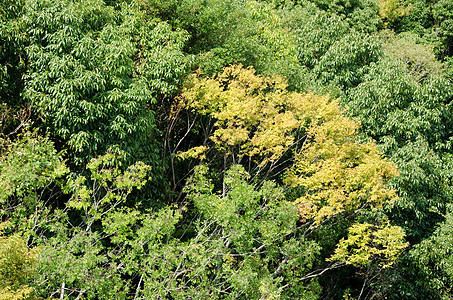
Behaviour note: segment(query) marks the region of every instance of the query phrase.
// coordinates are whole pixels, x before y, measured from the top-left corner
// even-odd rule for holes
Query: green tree
[[[400,225],[405,224],[409,235],[418,241],[432,231],[436,223],[442,220],[446,208],[446,204],[451,202],[451,190],[449,186],[449,157],[444,155],[450,150],[450,141],[452,132],[448,121],[451,117],[451,110],[448,104],[451,92],[451,83],[439,77],[434,77],[421,84],[417,84],[401,67],[385,59],[377,65],[366,77],[366,81],[350,92],[348,106],[352,115],[358,117],[363,127],[363,133],[377,141],[383,149],[400,168],[400,176],[394,180],[395,187],[399,192],[401,199],[393,210],[395,219]]]
[[[438,226],[434,234],[429,238],[423,241],[411,250],[410,254],[416,263],[415,269],[426,278],[425,284],[428,286],[423,288],[432,291],[431,297],[446,299],[452,298],[453,292],[451,288],[453,276],[451,265],[453,257],[450,253],[452,242],[452,218],[450,214],[448,214],[445,221]]]
[[[319,63],[313,68],[313,73],[320,85],[331,85],[339,87],[343,90],[351,88],[356,86],[362,82],[369,69],[369,65],[379,60],[382,55],[382,48],[380,43],[375,37],[357,33],[352,33],[343,37],[332,45],[326,53],[319,59]]]
[[[301,82],[296,86],[299,91],[306,91],[315,90],[323,94],[330,93],[334,95],[338,95],[355,86],[363,81],[363,77],[368,71],[369,65],[381,59],[383,53],[381,43],[375,36],[367,34],[351,25],[342,16],[324,11],[311,4],[288,7],[280,11],[284,24],[290,27],[296,36],[297,58],[304,75]]]
[[[37,273],[34,277],[34,287],[37,293],[44,297],[72,295],[89,299],[126,299],[131,289],[129,273],[131,266],[123,264],[127,263],[139,264],[141,260],[137,257],[128,261],[119,259],[135,253],[123,253],[125,240],[118,244],[112,235],[125,236],[129,230],[123,226],[130,224],[135,225],[135,221],[140,214],[139,210],[129,209],[125,206],[129,196],[134,189],[141,189],[148,179],[149,167],[140,161],[123,171],[119,166],[121,153],[108,153],[93,160],[86,166],[91,175],[88,179],[83,175],[69,180],[63,190],[70,195],[70,199],[63,209],[56,209],[42,226],[45,233],[35,238],[40,245]],[[103,225],[111,220],[115,220],[115,224]],[[114,218],[124,212],[123,218]],[[143,240],[136,240],[137,244]],[[39,284],[46,281],[45,285]]]
[[[4,1],[0,4],[0,35],[1,39],[0,46],[0,100],[11,105],[18,105],[20,96],[18,96],[23,86],[22,75],[26,61],[26,57],[23,46],[24,40],[22,34],[22,29],[19,20],[22,14],[23,5],[23,1],[10,0]]]
[[[320,8],[325,11],[336,14],[348,22],[351,28],[354,28],[361,32],[367,32],[369,33],[377,31],[381,26],[381,21],[379,17],[379,8],[376,1],[368,0],[356,0],[348,1],[336,0],[332,1],[324,0],[307,0],[314,3]]]
[[[349,32],[349,25],[339,16],[330,14],[313,6],[296,6],[289,9],[282,10],[284,24],[288,26],[295,31],[297,38],[297,56],[299,63],[308,68],[311,69],[318,64],[321,58],[335,42],[339,40]]]
[[[29,230],[37,230],[37,225],[41,222],[45,222],[45,217],[52,205],[55,205],[59,191],[59,182],[68,171],[60,155],[55,149],[53,143],[46,137],[39,136],[37,133],[26,132],[14,141],[4,141],[3,147],[0,159],[0,215],[2,219],[8,219],[14,226],[21,227],[24,231]]]
[[[23,1],[3,1],[0,5],[0,134],[12,135],[18,131],[26,122],[30,116],[30,111],[22,100],[21,95],[24,83],[23,80],[23,74],[26,69],[26,61],[27,61],[24,44],[26,40],[23,34],[23,29],[19,20],[22,15]]]
[[[442,59],[453,56],[453,5],[450,1],[444,0],[440,0],[433,6],[432,10],[434,19],[437,26],[436,30],[439,40],[436,48],[438,56]]]
[[[244,297],[276,299],[282,297],[297,297],[301,299],[313,299],[319,291],[316,281],[310,278],[320,275],[307,276],[319,249],[315,242],[305,239],[301,230],[297,226],[298,214],[294,205],[284,199],[283,190],[273,182],[264,182],[261,187],[257,190],[247,182],[250,176],[241,165],[233,165],[225,174],[224,183],[228,191],[222,195],[214,191],[214,186],[207,177],[208,169],[204,166],[199,166],[196,170],[194,176],[189,180],[186,190],[189,199],[193,202],[200,213],[204,224],[209,225],[206,229],[205,238],[213,237],[220,240],[211,242],[212,247],[217,244],[220,250],[213,250],[217,255],[210,264],[217,291],[228,294],[232,297]]]
[[[179,79],[185,74],[186,60],[181,50],[187,38],[183,31],[175,31],[167,24],[146,14],[137,4],[123,3],[116,8],[105,5],[103,1],[67,1],[28,1],[24,7],[29,43],[26,49],[29,61],[26,84],[24,94],[34,110],[39,114],[44,126],[53,136],[66,142],[70,150],[71,162],[78,166],[82,166],[97,154],[104,153],[109,147],[116,146],[127,152],[130,161],[144,160],[158,164],[159,158],[155,117],[156,104],[177,91]]]
[[[415,33],[408,32],[397,35],[389,30],[381,32],[383,47],[385,54],[397,61],[404,67],[407,73],[419,83],[433,76],[437,76],[441,75],[444,67],[441,62],[438,61],[434,53],[434,46],[427,44],[427,41],[421,38]]]
[[[195,54],[195,62],[203,71],[209,75],[219,72],[225,67],[232,64],[242,64],[246,66],[253,66],[260,74],[278,74],[287,76],[290,86],[295,87],[304,80],[304,72],[297,62],[295,36],[283,23],[280,15],[274,6],[264,1],[210,0],[207,1],[189,0],[160,1],[147,0],[145,2],[149,13],[157,15],[175,26],[186,30],[190,35],[186,48],[189,53]]]

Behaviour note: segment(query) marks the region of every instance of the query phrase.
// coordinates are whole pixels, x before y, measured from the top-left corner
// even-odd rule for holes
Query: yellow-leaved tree
[[[34,289],[26,285],[29,279],[36,271],[35,267],[37,262],[37,256],[36,249],[29,249],[24,239],[19,233],[9,236],[5,236],[3,233],[4,228],[9,224],[6,222],[0,224],[0,300],[38,299],[32,295]]]
[[[306,129],[307,141],[300,151],[295,154],[294,165],[288,169],[285,182],[293,186],[303,186],[306,191],[297,201],[301,218],[309,220],[313,219],[318,226],[325,220],[346,211],[354,211],[370,207],[375,208],[380,207],[385,203],[395,201],[397,196],[395,191],[387,187],[388,180],[395,176],[397,172],[395,165],[381,156],[375,144],[371,142],[361,143],[357,141],[357,134],[358,124],[342,115],[337,103],[333,102],[322,105],[329,110],[328,114],[319,106],[319,114],[325,114],[325,116],[315,121]]]
[[[390,22],[394,21],[397,19],[406,16],[410,11],[412,7],[412,5],[411,4],[407,5],[403,1],[397,0],[378,0],[379,11],[379,15],[384,22],[384,25],[387,26],[389,21]]]
[[[223,155],[224,161],[223,172],[228,168],[228,164],[239,163],[243,164],[251,175],[250,182],[258,184],[270,178],[283,178],[282,183],[289,187],[298,188],[302,191],[295,202],[298,208],[301,222],[310,224],[311,228],[316,228],[325,222],[341,216],[352,216],[365,209],[376,209],[397,199],[396,191],[388,187],[387,182],[397,174],[396,166],[381,155],[373,142],[364,143],[357,140],[359,124],[344,115],[337,101],[326,96],[299,93],[288,91],[284,78],[277,76],[262,76],[255,74],[254,68],[245,68],[240,65],[234,65],[224,69],[223,73],[210,78],[205,78],[197,72],[189,79],[177,104],[175,111],[185,109],[209,118],[211,126],[198,131],[205,133],[204,143],[178,153],[181,159],[196,158],[207,161],[215,153]],[[379,248],[393,247],[397,253],[391,260],[405,248],[404,233],[398,229],[390,232],[399,232],[392,244],[379,244]],[[349,256],[343,251],[344,255],[337,254],[334,258],[347,262]],[[361,224],[370,229],[371,224]]]
[[[397,226],[385,225],[375,226],[365,223],[363,224],[357,223],[348,228],[348,237],[341,239],[337,246],[334,254],[329,260],[333,261],[336,260],[344,261],[345,263],[360,267],[366,267],[371,261],[375,261],[380,267],[385,268],[393,264],[399,255],[409,244],[403,242],[405,235],[401,227]]]

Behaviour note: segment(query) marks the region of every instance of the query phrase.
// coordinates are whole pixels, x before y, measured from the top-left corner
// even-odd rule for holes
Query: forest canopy
[[[453,8],[451,0],[356,0],[352,1],[296,0],[7,0],[0,2],[0,299],[453,299],[451,260],[453,182]]]

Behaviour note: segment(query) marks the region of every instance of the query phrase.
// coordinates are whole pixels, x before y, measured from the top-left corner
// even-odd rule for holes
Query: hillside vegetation
[[[453,299],[453,129],[453,1],[447,0],[78,0],[4,0],[0,2],[0,299],[419,299]]]

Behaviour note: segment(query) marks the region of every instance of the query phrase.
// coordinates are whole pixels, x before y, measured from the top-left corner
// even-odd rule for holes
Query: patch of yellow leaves
[[[380,207],[386,202],[396,201],[396,191],[387,187],[388,180],[397,175],[397,170],[395,165],[381,156],[375,143],[360,143],[356,141],[358,124],[341,115],[337,116],[318,125],[311,126],[308,130],[309,141],[302,150],[297,154],[294,167],[289,170],[286,182],[293,186],[305,186],[306,194],[298,199],[300,216],[304,219],[314,219],[315,223],[319,224],[324,220],[346,211],[351,211],[369,206]]]
[[[377,226],[365,223],[356,223],[348,229],[348,237],[340,240],[333,256],[327,260],[331,261],[338,260],[351,265],[364,267],[372,261],[376,261],[381,268],[386,268],[392,265],[409,244],[404,241],[405,235],[401,227],[397,226],[392,226],[388,224]]]
[[[396,200],[396,192],[386,186],[389,179],[397,175],[396,166],[381,156],[374,143],[361,143],[357,141],[358,124],[343,114],[337,101],[325,96],[288,92],[285,80],[278,76],[268,77],[256,75],[253,68],[244,68],[240,65],[225,68],[223,73],[210,78],[204,78],[198,73],[193,75],[185,86],[179,105],[186,109],[190,109],[202,114],[212,116],[216,121],[213,133],[210,137],[216,148],[231,153],[232,149],[240,149],[238,155],[251,157],[262,166],[278,160],[289,151],[293,156],[293,166],[287,169],[285,183],[292,186],[303,186],[307,192],[297,200],[298,209],[302,220],[312,220],[318,225],[324,220],[347,211],[352,211],[366,207],[380,207],[383,203]],[[180,155],[204,155],[207,148],[194,148]]]

